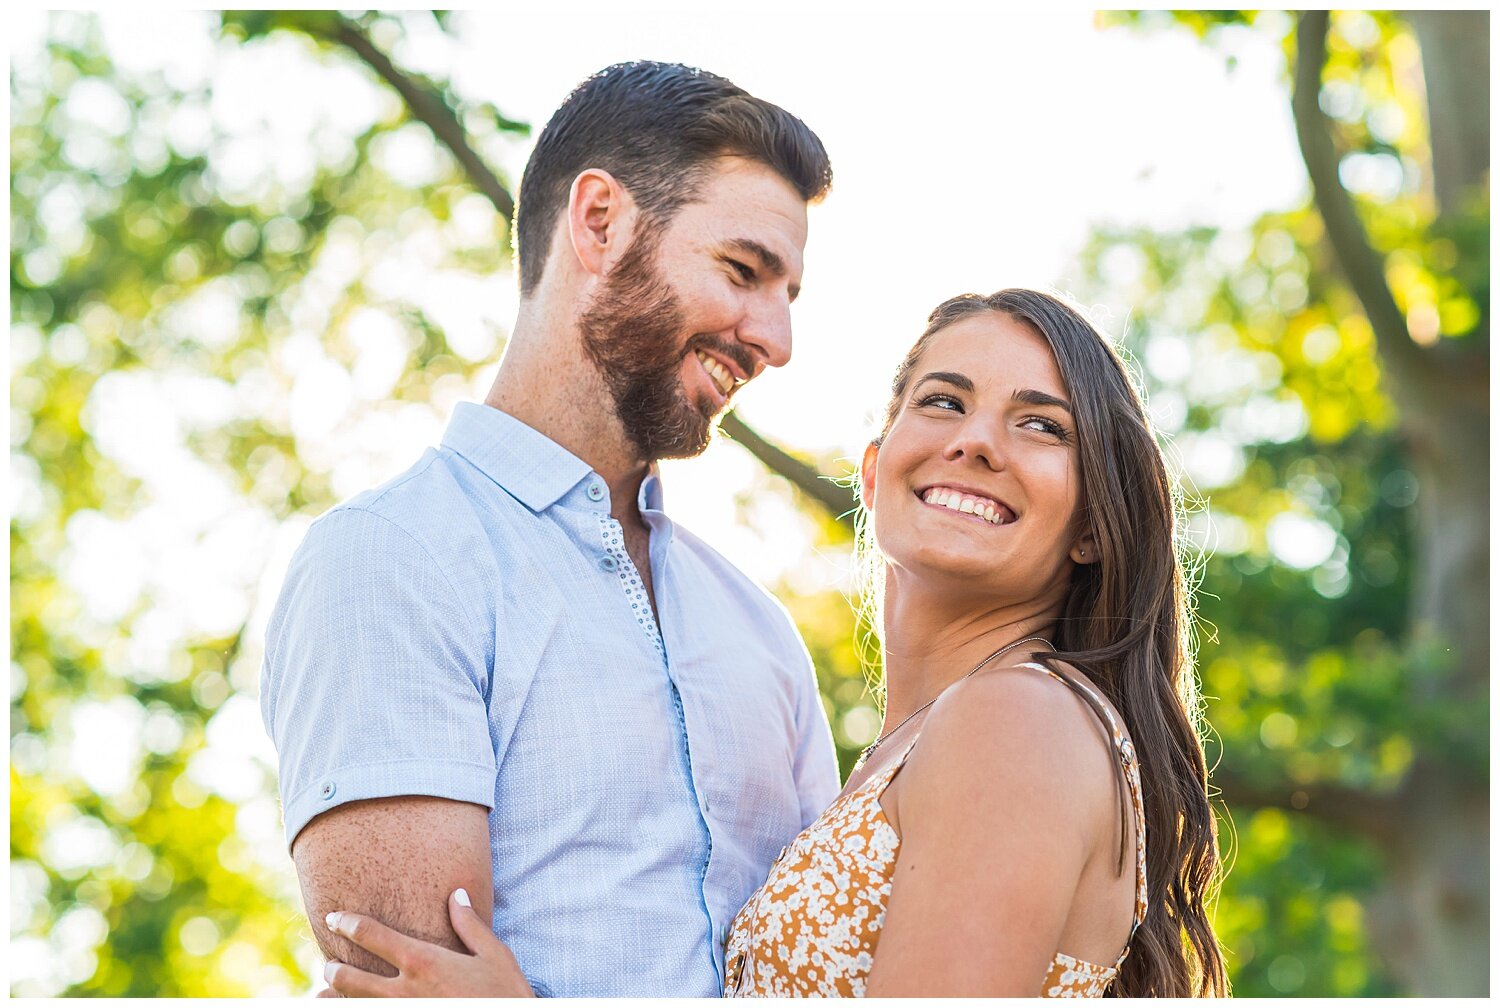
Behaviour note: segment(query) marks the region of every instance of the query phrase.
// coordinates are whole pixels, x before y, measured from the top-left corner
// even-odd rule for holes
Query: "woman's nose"
[[[1002,470],[1007,464],[1003,433],[996,421],[989,421],[982,417],[971,415],[949,443],[944,455],[950,462],[965,459],[977,462],[994,471]]]

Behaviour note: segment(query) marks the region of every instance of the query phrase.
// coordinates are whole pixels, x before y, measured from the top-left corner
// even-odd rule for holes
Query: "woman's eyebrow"
[[[1073,411],[1070,404],[1066,401],[1048,393],[1033,389],[1025,389],[1014,392],[1011,398],[1015,401],[1036,406],[1048,406],[1061,408],[1071,416]]]
[[[963,391],[972,393],[975,388],[974,383],[962,373],[940,371],[924,374],[916,384],[920,385],[930,380],[941,381],[955,386]]]
[[[1071,416],[1073,412],[1071,406],[1067,401],[1049,393],[1034,389],[1020,389],[1012,394],[1012,400],[1029,405],[1060,408]],[[915,387],[929,381],[940,381],[954,386],[966,392],[972,393],[975,389],[974,383],[966,376],[958,372],[938,371],[925,374],[916,382]]]

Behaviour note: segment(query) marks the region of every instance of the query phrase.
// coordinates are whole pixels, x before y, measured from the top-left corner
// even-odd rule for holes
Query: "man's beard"
[[[677,296],[656,267],[657,235],[647,230],[636,237],[578,322],[583,345],[604,381],[625,434],[643,459],[684,458],[701,454],[709,444],[715,410],[693,401],[682,386],[681,373],[685,355],[701,344],[737,361],[748,373],[751,363],[741,348],[728,348],[706,337],[694,337],[683,344],[684,315]]]

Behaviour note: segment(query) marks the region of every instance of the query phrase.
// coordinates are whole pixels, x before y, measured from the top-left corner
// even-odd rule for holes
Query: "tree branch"
[[[855,503],[850,492],[757,433],[731,411],[721,418],[720,427],[724,434],[740,444],[772,472],[786,479],[801,493],[820,506],[832,517],[853,530]]]
[[[1213,771],[1209,782],[1220,791],[1220,798],[1228,805],[1251,809],[1274,808],[1308,815],[1332,825],[1384,840],[1396,825],[1398,806],[1396,795],[1370,791],[1329,783],[1301,784],[1286,779],[1269,784],[1249,779],[1221,766]]]
[[[339,15],[332,30],[325,33],[325,37],[351,50],[398,93],[413,116],[425,124],[455,158],[478,190],[489,199],[501,216],[509,223],[515,213],[514,199],[509,191],[468,142],[466,131],[453,111],[442,98],[403,73],[370,39],[356,24],[345,17]]]
[[[1313,195],[1337,262],[1361,304],[1373,328],[1380,354],[1400,372],[1419,374],[1431,367],[1424,353],[1411,338],[1404,319],[1385,280],[1383,258],[1373,249],[1350,196],[1338,178],[1338,155],[1319,103],[1322,71],[1326,58],[1326,38],[1330,17],[1328,11],[1306,11],[1298,18],[1292,108],[1299,146],[1312,183]]]

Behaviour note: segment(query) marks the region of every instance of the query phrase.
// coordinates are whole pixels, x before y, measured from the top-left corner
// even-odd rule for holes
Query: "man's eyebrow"
[[[1073,412],[1070,404],[1066,401],[1048,393],[1033,389],[1023,389],[1014,393],[1012,397],[1015,401],[1032,405],[1057,407],[1063,409],[1071,416]]]
[[[776,276],[783,276],[786,272],[786,266],[784,261],[780,256],[760,242],[746,238],[729,239],[725,244],[730,248],[757,259],[762,267]]]
[[[921,377],[916,384],[919,385],[930,380],[941,381],[953,385],[966,392],[972,393],[975,388],[974,383],[962,373],[940,371],[926,374]]]
[[[728,248],[756,259],[762,268],[776,278],[787,275],[787,265],[782,257],[759,241],[747,238],[733,238],[724,243]],[[795,300],[800,291],[799,285],[790,285],[789,290],[789,300]]]

